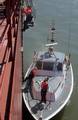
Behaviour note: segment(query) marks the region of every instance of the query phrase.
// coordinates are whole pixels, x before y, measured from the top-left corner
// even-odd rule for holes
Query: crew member
[[[45,79],[41,84],[41,102],[47,103],[46,102],[46,95],[48,88],[48,80],[49,78],[48,77],[46,78]]]
[[[30,92],[32,88],[32,86],[31,88],[32,84],[32,80],[34,77],[36,73],[37,69],[36,67],[32,69],[28,77],[26,77],[27,83],[27,92],[29,88]]]

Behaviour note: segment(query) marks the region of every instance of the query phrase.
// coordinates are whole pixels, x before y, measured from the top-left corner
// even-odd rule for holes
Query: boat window
[[[62,65],[63,67],[62,63],[58,63],[57,68],[58,71],[62,71]]]
[[[54,63],[51,62],[47,63],[49,62],[44,62],[43,65],[43,70],[48,70],[52,71],[53,69]]]
[[[39,69],[47,70],[52,71],[54,66],[54,63],[52,62],[47,62],[37,61],[36,63],[36,67]]]

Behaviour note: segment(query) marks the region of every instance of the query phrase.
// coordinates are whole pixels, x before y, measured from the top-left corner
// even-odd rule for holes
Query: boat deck
[[[34,82],[34,88],[36,89],[36,91],[41,91],[41,89],[40,89],[40,85],[42,81],[45,79],[45,76],[51,76],[49,77],[48,84],[49,85],[49,91],[51,91],[51,92],[57,89],[58,86],[62,80],[63,81],[63,73],[62,72],[56,72],[56,73],[53,73],[52,71],[45,71],[45,72],[43,70],[40,70],[40,71],[43,71],[43,74],[40,75],[45,75],[45,76],[36,76],[34,77],[33,82]],[[39,70],[38,70],[39,71]],[[45,74],[44,73],[45,73]],[[60,75],[60,76],[59,76]]]

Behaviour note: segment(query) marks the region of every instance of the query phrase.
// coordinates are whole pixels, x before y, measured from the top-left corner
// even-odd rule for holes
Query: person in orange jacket
[[[32,14],[32,7],[31,6],[27,6],[23,8],[22,11],[24,13],[27,15],[30,14]]]
[[[46,95],[48,88],[48,79],[50,78],[46,77],[48,78],[45,78],[43,82],[41,84],[41,102],[47,103],[46,102]]]

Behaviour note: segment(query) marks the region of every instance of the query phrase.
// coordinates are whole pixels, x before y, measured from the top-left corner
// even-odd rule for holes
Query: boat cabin
[[[63,65],[61,62],[57,62],[56,64],[56,62],[52,62],[42,61],[38,61],[36,62],[36,66],[39,70],[43,69],[42,70],[55,71],[62,71]]]

